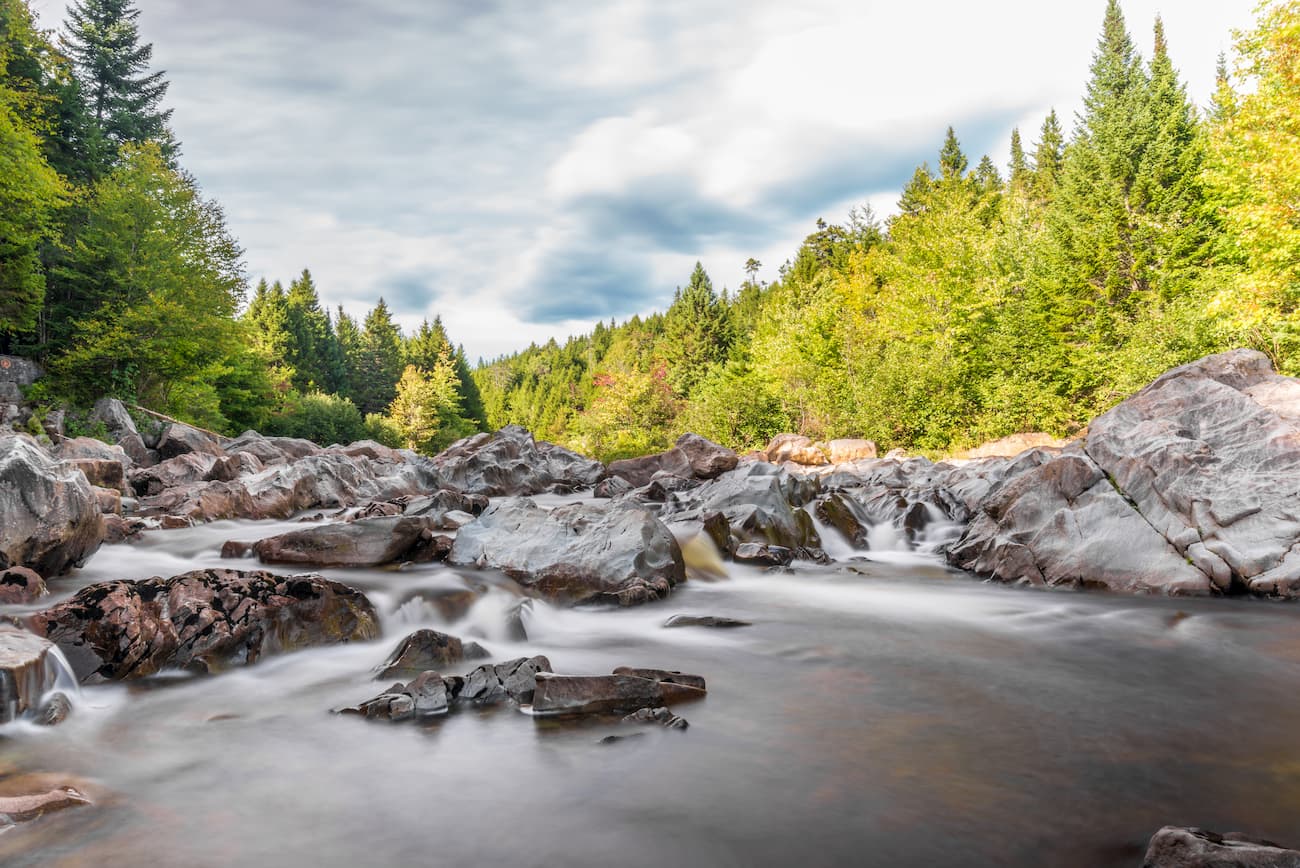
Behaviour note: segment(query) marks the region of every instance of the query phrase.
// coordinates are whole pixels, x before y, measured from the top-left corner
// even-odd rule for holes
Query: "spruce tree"
[[[365,319],[361,335],[357,367],[352,371],[353,399],[362,414],[379,413],[386,409],[393,400],[397,382],[403,372],[402,341],[400,331],[394,323],[385,301],[381,298]]]
[[[953,127],[948,126],[945,139],[939,155],[940,179],[960,178],[964,176],[968,167],[968,161],[960,146]]]
[[[1057,114],[1053,108],[1044,121],[1034,153],[1032,187],[1035,197],[1041,202],[1045,203],[1051,199],[1057,184],[1064,155],[1065,140]]]
[[[1019,129],[1014,128],[1011,135],[1009,173],[1009,188],[1013,193],[1022,194],[1029,189],[1033,176],[1033,171],[1023,147]]]
[[[667,365],[667,381],[680,395],[686,395],[711,365],[722,362],[727,356],[732,340],[732,334],[728,308],[715,293],[710,279],[701,264],[697,262],[685,290],[679,290],[664,319],[663,357]]]
[[[132,0],[75,0],[68,10],[67,30],[62,44],[79,73],[82,91],[91,115],[112,150],[124,143],[158,142],[165,156],[172,158],[177,148],[168,128],[171,110],[159,108],[169,86],[162,71],[148,72],[153,54],[152,44],[140,42],[137,20],[140,14]]]
[[[304,269],[299,277],[291,282],[286,298],[286,327],[290,337],[287,360],[294,369],[294,386],[301,392],[330,390],[336,385],[328,364],[330,342],[334,339],[328,318],[321,307],[317,290],[309,270]]]

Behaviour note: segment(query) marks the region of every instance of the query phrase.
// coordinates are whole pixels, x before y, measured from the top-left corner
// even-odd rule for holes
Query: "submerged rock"
[[[526,588],[548,599],[564,603],[607,602],[629,605],[665,597],[685,576],[685,566],[679,546],[670,531],[647,510],[629,505],[577,503],[547,511],[528,499],[518,497],[490,507],[476,521],[460,529],[447,560],[454,565],[499,568]]]
[[[626,714],[645,708],[657,708],[674,701],[702,697],[705,693],[702,678],[672,672],[622,668],[611,675],[595,676],[542,675],[538,677],[533,704],[534,713],[542,715]]]
[[[687,721],[671,712],[668,708],[663,706],[656,708],[643,708],[622,718],[624,723],[648,724],[656,724],[669,729],[686,730],[689,726]]]
[[[263,656],[314,646],[375,639],[380,632],[374,609],[362,592],[315,575],[280,576],[269,573],[226,570],[199,570],[168,579],[154,578],[141,581],[115,581],[85,587],[71,598],[27,618],[32,630],[58,644],[83,682],[143,678],[168,668],[203,672],[254,663]]]
[[[407,684],[395,684],[382,694],[355,706],[338,709],[336,713],[360,715],[368,719],[398,722],[414,718],[429,717],[446,713],[449,709],[449,694],[443,677],[436,671],[423,671]]]
[[[0,723],[6,723],[40,707],[42,699],[57,683],[62,666],[53,653],[54,643],[33,633],[11,628],[0,628]]]
[[[20,435],[0,436],[0,567],[25,566],[48,578],[61,575],[72,567],[82,565],[104,542],[105,529],[94,490],[81,471],[54,461],[30,438]]]
[[[93,804],[92,800],[77,787],[70,784],[51,786],[47,785],[34,792],[9,792],[24,783],[20,780],[0,788],[0,831],[4,831],[3,826],[32,821],[46,815],[68,809]]]
[[[1222,835],[1202,829],[1166,826],[1154,835],[1149,844],[1143,863],[1143,868],[1300,868],[1300,851],[1287,849],[1271,842],[1256,840],[1234,833]]]
[[[674,615],[661,625],[666,628],[692,627],[692,626],[712,628],[735,628],[752,626],[752,622],[720,616],[700,616]]]

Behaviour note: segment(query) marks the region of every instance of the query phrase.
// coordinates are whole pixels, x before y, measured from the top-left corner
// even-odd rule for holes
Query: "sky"
[[[225,209],[229,227],[245,248],[249,277],[288,280],[309,267],[325,304],[362,317],[382,295],[407,333],[437,314],[473,361],[590,330],[594,322],[663,310],[700,260],[718,288],[740,286],[748,257],[762,261],[759,280],[772,280],[819,218],[838,223],[857,205],[887,216],[917,164],[935,161],[946,127],[952,124],[973,165],[986,152],[1004,167],[1013,126],[1032,144],[1049,108],[1072,125],[1100,30],[1105,1],[926,0],[687,0],[366,0],[137,0],[142,38],[154,44],[154,68],[165,70],[183,164]],[[1148,56],[1152,22],[1162,14],[1173,59],[1198,104],[1209,100],[1218,53],[1231,50],[1233,29],[1250,27],[1255,0],[1125,0],[1122,5],[1134,40]],[[32,0],[44,28],[61,26],[64,0]]]

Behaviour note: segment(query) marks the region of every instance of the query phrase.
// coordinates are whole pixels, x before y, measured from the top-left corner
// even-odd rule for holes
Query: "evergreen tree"
[[[177,149],[168,128],[171,111],[159,108],[169,86],[162,71],[148,72],[153,52],[152,44],[140,44],[137,20],[140,14],[132,0],[75,0],[69,8],[64,47],[79,73],[83,91],[91,115],[110,147],[114,150],[124,143],[158,142],[165,156],[170,159]]]
[[[1032,187],[1035,197],[1041,202],[1045,203],[1051,199],[1055,191],[1064,157],[1065,140],[1057,114],[1053,108],[1046,118],[1041,128],[1033,159],[1033,174]]]
[[[903,188],[898,205],[901,213],[906,214],[916,214],[922,210],[934,183],[934,177],[928,165],[924,163],[914,171],[913,176]]]
[[[304,269],[299,278],[291,282],[286,298],[286,328],[290,338],[285,361],[294,369],[293,384],[302,393],[329,390],[335,386],[333,373],[329,367],[330,345],[334,338],[329,320],[320,305],[319,297],[309,270]]]
[[[357,371],[361,368],[362,334],[357,322],[339,306],[333,323],[339,361],[338,373],[336,377],[336,391],[356,403],[358,399],[356,388],[357,380]]]
[[[948,126],[945,139],[939,155],[940,179],[960,178],[964,176],[968,167],[968,161],[960,146],[953,127]]]
[[[243,318],[251,329],[251,336],[256,346],[274,365],[288,365],[289,346],[292,339],[288,329],[288,305],[285,292],[279,281],[270,286],[264,278],[258,282]]]
[[[381,413],[391,404],[395,396],[396,384],[403,370],[402,341],[400,331],[393,322],[387,305],[382,297],[365,319],[360,338],[360,344],[356,366],[351,370],[353,399],[362,414]]]
[[[731,346],[732,334],[728,308],[715,293],[710,279],[701,264],[697,262],[686,288],[678,291],[665,317],[663,355],[668,367],[668,383],[681,395],[686,395],[712,365],[724,361]]]
[[[1032,182],[1033,170],[1025,153],[1018,127],[1012,131],[1010,149],[1009,178],[1009,188],[1013,193],[1022,194],[1028,190]]]

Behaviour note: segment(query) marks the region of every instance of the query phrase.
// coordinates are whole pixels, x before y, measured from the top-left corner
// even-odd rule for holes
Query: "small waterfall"
[[[56,644],[25,630],[5,629],[0,632],[0,724],[41,714],[48,704],[56,702],[66,710],[71,704],[71,697],[79,694],[79,683],[70,665]]]

